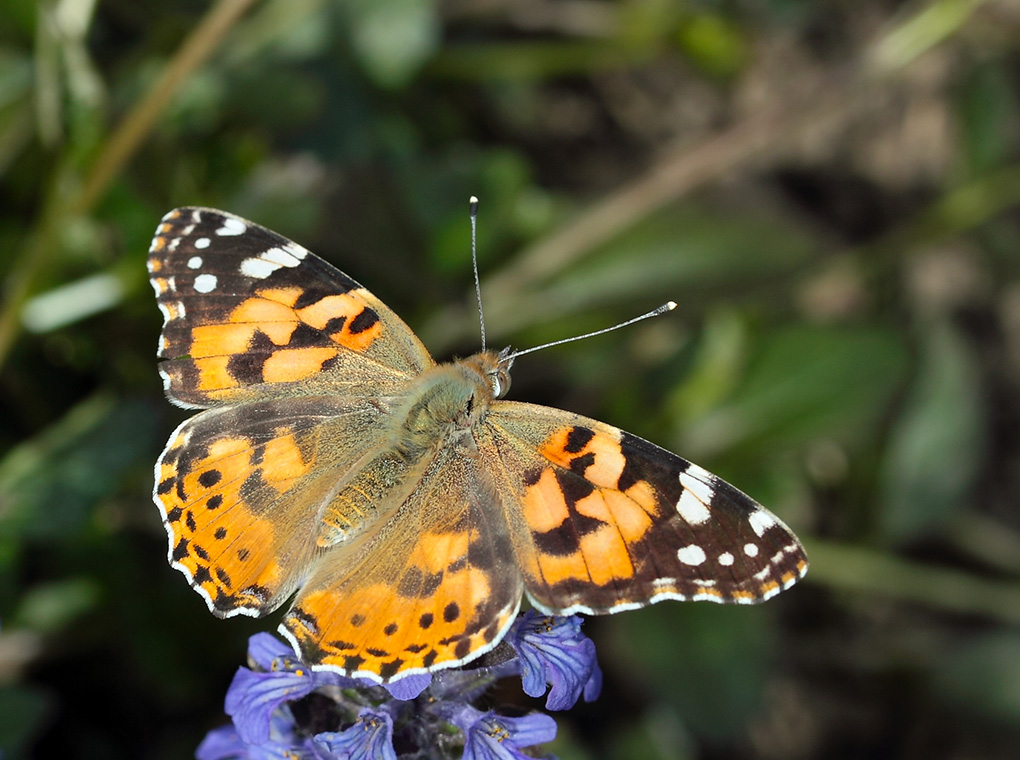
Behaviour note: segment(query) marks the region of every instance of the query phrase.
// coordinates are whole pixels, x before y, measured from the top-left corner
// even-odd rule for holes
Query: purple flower
[[[580,632],[581,618],[577,616],[563,617],[552,617],[533,611],[526,611],[513,624],[506,638],[520,657],[523,690],[530,696],[537,697],[545,693],[547,684],[551,685],[546,703],[547,709],[562,710],[570,708],[583,693],[585,701],[594,701],[601,689],[602,674],[597,664],[594,643]]]
[[[197,760],[295,760],[314,757],[312,748],[307,740],[303,741],[298,740],[293,729],[293,719],[284,711],[280,711],[271,720],[268,740],[260,744],[251,744],[242,740],[235,726],[232,723],[210,731],[198,747],[195,755]]]
[[[432,675],[428,673],[407,676],[392,683],[383,684],[384,687],[395,700],[402,701],[409,701],[414,699],[420,695],[432,682]]]
[[[360,711],[358,720],[344,731],[320,733],[313,738],[320,756],[328,759],[347,760],[398,760],[393,745],[393,721],[389,713],[381,709],[364,708]]]
[[[354,681],[330,672],[314,672],[297,659],[290,648],[269,634],[260,632],[249,640],[249,660],[267,672],[256,671],[243,667],[239,668],[228,690],[225,701],[225,711],[232,718],[240,739],[247,744],[262,744],[270,740],[270,723],[275,711],[284,703],[304,697],[320,686],[330,684],[343,686]]]
[[[483,713],[466,705],[450,717],[451,722],[463,731],[465,738],[462,760],[533,760],[532,756],[521,751],[525,748],[554,739],[556,735],[556,722],[549,716],[538,712],[518,718],[505,717],[490,711]]]

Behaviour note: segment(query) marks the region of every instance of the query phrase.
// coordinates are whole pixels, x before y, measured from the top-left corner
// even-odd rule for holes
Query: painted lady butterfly
[[[169,536],[169,559],[218,617],[267,615],[298,593],[280,629],[306,663],[382,682],[465,663],[494,648],[515,618],[524,592],[536,608],[551,613],[613,613],[671,599],[756,604],[793,585],[807,570],[805,551],[787,527],[748,496],[694,464],[615,427],[562,410],[500,399],[509,388],[512,354],[487,352],[439,365],[403,321],[362,286],[302,247],[268,230],[219,210],[182,207],[165,215],[150,248],[148,267],[164,322],[158,353],[167,396],[180,406],[205,410],[178,426],[156,464],[154,497]]]

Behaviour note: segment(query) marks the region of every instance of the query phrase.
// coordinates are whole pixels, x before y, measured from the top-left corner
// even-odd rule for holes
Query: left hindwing
[[[798,540],[781,521],[744,493],[703,469],[651,443],[606,424],[561,410],[515,402],[494,402],[486,420],[494,446],[494,478],[515,497],[507,515],[515,551],[529,596],[535,605],[548,613],[611,613],[669,599],[749,604],[763,601],[794,584],[807,571],[807,558]]]

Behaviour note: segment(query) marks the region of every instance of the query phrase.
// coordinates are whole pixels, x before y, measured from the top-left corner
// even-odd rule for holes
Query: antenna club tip
[[[671,300],[664,304],[664,311],[671,311],[677,308],[677,303]]]
[[[476,196],[472,195],[469,199],[469,207],[472,212],[476,211],[478,206],[479,200]]]

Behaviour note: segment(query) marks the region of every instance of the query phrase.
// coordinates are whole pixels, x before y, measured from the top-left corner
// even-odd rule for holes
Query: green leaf
[[[100,598],[100,590],[95,580],[84,578],[78,578],[38,585],[27,591],[22,597],[14,618],[16,625],[36,631],[46,633],[57,631],[85,612],[94,607]]]
[[[127,470],[147,464],[154,445],[155,419],[149,408],[140,402],[115,400],[107,396],[95,396],[72,409],[66,416],[32,439],[12,449],[0,463],[0,535],[12,538],[58,539],[77,535],[83,528],[97,502],[115,493],[123,484]]]
[[[900,417],[894,425],[884,461],[882,482],[883,508],[878,518],[882,536],[893,541],[902,541],[931,530],[968,504],[968,497],[984,456],[985,416],[977,367],[978,358],[959,330],[941,321],[931,326],[925,334],[919,373]]]
[[[354,48],[367,74],[379,85],[392,88],[402,87],[414,76],[422,65],[438,49],[440,38],[439,22],[434,4],[426,0],[359,0],[345,5],[348,10]]]
[[[726,402],[683,426],[684,451],[695,452],[704,458],[738,446],[753,446],[757,449],[799,447],[819,437],[854,443],[870,432],[902,382],[907,364],[907,352],[903,341],[894,331],[875,328],[831,328],[797,325],[763,337],[739,390]]]

